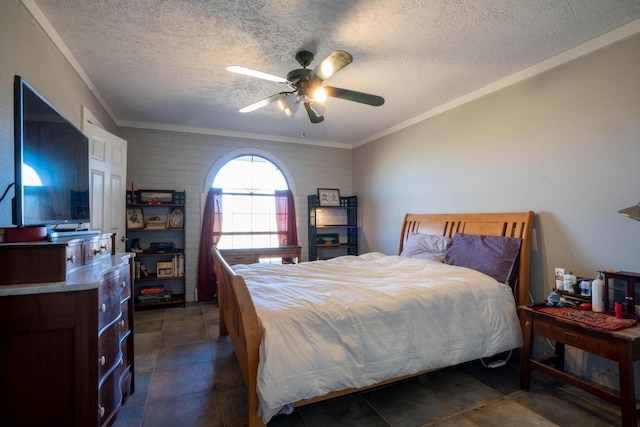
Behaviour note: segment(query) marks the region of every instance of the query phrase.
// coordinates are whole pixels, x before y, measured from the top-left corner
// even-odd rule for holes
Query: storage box
[[[605,291],[605,309],[610,312],[614,312],[615,301],[621,303],[623,307],[623,313],[627,315],[637,315],[640,309],[636,304],[640,304],[640,273],[621,271],[603,271]]]
[[[157,277],[174,277],[173,264],[172,262],[157,262],[157,267],[156,271],[157,273]]]

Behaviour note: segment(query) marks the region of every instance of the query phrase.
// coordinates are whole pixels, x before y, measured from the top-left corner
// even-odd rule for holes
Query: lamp
[[[640,221],[640,203],[637,204],[629,207],[618,211],[619,213],[628,217],[632,219]]]
[[[295,114],[299,107],[299,102],[298,104],[297,96],[292,94],[288,94],[278,99],[278,105],[281,110],[289,117],[291,117]]]

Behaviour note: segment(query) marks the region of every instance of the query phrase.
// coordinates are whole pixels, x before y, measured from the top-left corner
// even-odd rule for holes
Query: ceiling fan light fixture
[[[299,107],[299,104],[297,100],[297,96],[293,95],[294,94],[290,94],[283,97],[278,100],[278,106],[288,117],[292,117],[297,111]]]
[[[323,87],[319,87],[313,92],[313,97],[315,101],[321,103],[325,102],[327,98],[327,94],[324,88]]]

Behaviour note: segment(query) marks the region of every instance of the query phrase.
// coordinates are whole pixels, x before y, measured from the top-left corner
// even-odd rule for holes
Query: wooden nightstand
[[[621,407],[622,417],[622,425],[626,427],[636,427],[637,417],[633,362],[640,359],[640,327],[636,326],[613,332],[598,329],[529,308],[525,306],[518,307],[524,340],[521,355],[520,387],[526,391],[529,387],[531,370],[537,370],[577,387]],[[620,393],[585,379],[564,372],[564,356],[565,344],[618,362],[619,370]],[[536,360],[532,358],[534,335],[556,341],[555,356],[542,360]]]

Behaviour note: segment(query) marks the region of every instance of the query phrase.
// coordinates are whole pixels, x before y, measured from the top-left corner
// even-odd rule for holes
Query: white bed
[[[294,265],[258,264],[233,266],[236,272],[244,277],[263,327],[257,382],[258,394],[265,424],[285,405],[347,388],[361,388],[386,380],[489,356],[522,346],[522,338],[511,288],[478,271],[427,260],[370,253],[358,257],[346,256],[322,262],[311,262]],[[361,274],[364,268],[368,273],[366,277]]]
[[[230,335],[247,387],[248,423],[250,427],[264,425],[279,410],[307,404],[499,353],[521,346],[522,338],[516,311],[516,301],[527,302],[533,212],[489,214],[407,214],[402,226],[399,254],[414,233],[426,233],[452,237],[457,233],[473,236],[493,236],[514,237],[523,243],[517,250],[518,262],[513,281],[506,285],[480,272],[434,261],[373,253],[291,265],[252,264],[229,267],[216,248],[212,248],[219,287],[220,335]]]

